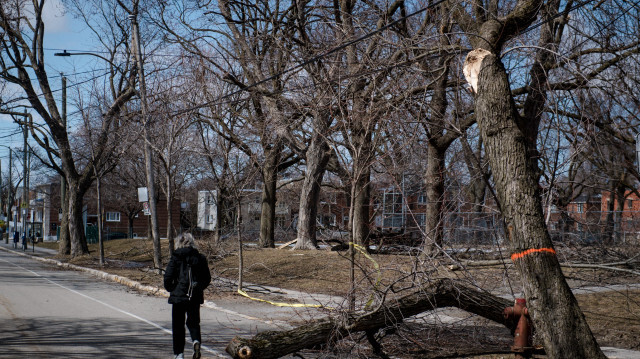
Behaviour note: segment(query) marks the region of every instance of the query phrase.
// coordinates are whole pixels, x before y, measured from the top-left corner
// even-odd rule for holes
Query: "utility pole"
[[[147,104],[145,79],[140,46],[139,31],[137,20],[138,8],[137,0],[133,0],[133,9],[129,16],[132,27],[132,50],[134,51],[139,81],[141,103],[144,143],[145,167],[148,194],[151,225],[151,234],[153,239],[154,255],[154,267],[159,274],[162,269],[162,262],[158,220],[157,215],[157,210],[154,173],[153,164],[153,153],[150,145],[148,109]]]
[[[9,148],[9,174],[8,189],[7,208],[8,216],[7,218],[8,225],[11,220],[12,218],[12,207],[13,203],[12,196],[12,185],[13,187],[12,180],[12,150],[13,149]],[[7,233],[7,237],[5,243],[8,244],[9,238],[9,233]],[[15,221],[14,223],[14,227],[12,227],[15,232]],[[9,228],[9,225],[6,227]]]
[[[24,143],[23,164],[24,168],[23,177],[23,203],[28,202],[28,193],[24,190],[25,188],[27,172],[27,160],[26,156],[27,144],[27,138],[28,134],[27,130],[27,124],[32,122],[32,118],[31,114],[27,113],[26,111],[22,113],[18,112],[10,111],[6,111],[0,110],[0,114],[6,114],[14,116],[24,116],[24,121],[22,124],[18,121],[14,119],[17,123],[23,125]],[[11,171],[12,165],[11,148],[9,148],[10,152],[10,183],[11,181]],[[14,230],[18,229],[17,228],[17,216],[15,216],[14,221]],[[18,208],[17,213],[22,213]],[[23,226],[23,230],[25,230],[25,226]],[[8,212],[11,212],[10,208]],[[24,220],[20,221],[24,223]]]
[[[27,178],[28,174],[27,151],[27,146],[28,132],[26,121],[26,113],[25,115],[25,121],[23,124],[23,135],[24,139],[23,154],[23,188],[21,210],[22,218],[23,242],[23,250],[26,250],[26,242],[27,238],[26,225],[27,227],[26,215],[28,211],[28,203],[29,195],[28,197]]]
[[[4,214],[4,203],[3,197],[1,192],[2,190],[2,167],[1,158],[0,160],[0,213],[3,214]],[[4,236],[4,231],[3,233],[0,229],[0,235],[3,236]],[[7,236],[7,242],[5,243],[8,243],[8,233]],[[8,224],[7,226],[7,233],[8,231]],[[1,238],[0,238],[1,241],[3,239]]]
[[[62,84],[62,102],[61,115],[64,128],[66,132],[67,120],[67,113],[66,109],[67,101],[67,85],[66,78],[61,72]],[[65,200],[66,196],[66,178],[64,174],[61,174],[60,197],[61,206],[63,215],[68,213],[68,205]],[[61,231],[62,234],[62,228]]]

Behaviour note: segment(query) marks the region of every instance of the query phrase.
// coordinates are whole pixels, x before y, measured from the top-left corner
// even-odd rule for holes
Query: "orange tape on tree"
[[[529,249],[519,253],[515,253],[511,255],[511,260],[514,261],[523,257],[534,253],[545,253],[543,252],[549,253],[555,255],[556,253],[554,249],[550,248],[542,248],[538,249]]]

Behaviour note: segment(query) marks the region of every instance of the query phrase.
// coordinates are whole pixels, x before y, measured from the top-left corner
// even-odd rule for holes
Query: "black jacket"
[[[203,290],[211,283],[211,277],[206,257],[198,252],[195,248],[190,247],[186,247],[175,250],[172,256],[164,274],[164,286],[167,291],[170,292],[169,303],[173,304],[186,302],[190,300],[202,304],[204,300]],[[191,270],[191,281],[189,278],[189,267]]]

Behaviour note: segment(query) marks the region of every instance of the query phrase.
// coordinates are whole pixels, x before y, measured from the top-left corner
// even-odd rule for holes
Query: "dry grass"
[[[580,306],[587,319],[594,334],[598,340],[598,343],[603,346],[620,347],[640,351],[640,290],[632,291],[612,292],[577,295]]]
[[[294,251],[287,249],[262,249],[248,248],[244,251],[244,282],[258,285],[278,287],[306,292],[345,296],[350,291],[350,261],[347,252],[334,252],[326,250]],[[469,281],[489,290],[521,287],[512,266],[476,268],[465,271],[451,271],[441,264],[446,258],[424,262],[414,256],[402,255],[376,255],[366,256],[357,252],[355,271],[357,295],[368,295],[376,290],[393,288],[386,295],[401,295],[404,288],[414,288],[424,281],[445,277],[451,277]],[[632,292],[596,292],[576,296],[600,345],[640,350],[640,291]],[[417,344],[414,339],[406,339],[414,336],[423,341],[425,335],[437,338],[435,342],[419,344],[411,355],[403,350],[397,354],[401,357],[432,358],[462,354],[455,344],[455,338],[465,337],[468,342],[467,347],[479,350],[475,343],[491,351],[508,345],[510,339],[504,340],[504,329],[482,329],[466,324],[455,328],[436,328],[423,325],[415,327],[408,326],[407,333],[391,335],[384,344],[406,349]],[[151,271],[153,250],[151,242],[145,239],[105,241],[105,256],[107,260],[103,270],[128,277],[146,284],[161,285],[161,277]],[[234,242],[214,246],[209,242],[198,242],[199,248],[208,256],[213,275],[235,281],[238,277],[238,257]],[[593,269],[572,269],[564,271],[571,283],[585,286],[622,283],[640,282],[637,276]],[[97,245],[90,245],[91,255],[71,260],[77,264],[98,268]],[[565,249],[565,260],[580,260],[574,255],[584,255],[585,250]],[[220,287],[208,295],[231,294],[233,287]],[[497,354],[481,358],[511,358],[509,354]],[[167,243],[161,243],[164,249],[163,258],[167,260]],[[615,251],[607,250],[608,255],[615,259]],[[450,344],[454,351],[441,349]]]

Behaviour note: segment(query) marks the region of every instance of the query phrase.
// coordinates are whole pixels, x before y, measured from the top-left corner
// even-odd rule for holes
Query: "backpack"
[[[181,263],[179,278],[178,283],[178,287],[181,288],[183,293],[185,293],[188,299],[191,300],[194,290],[198,283],[195,277],[195,273],[190,262],[186,260]]]

